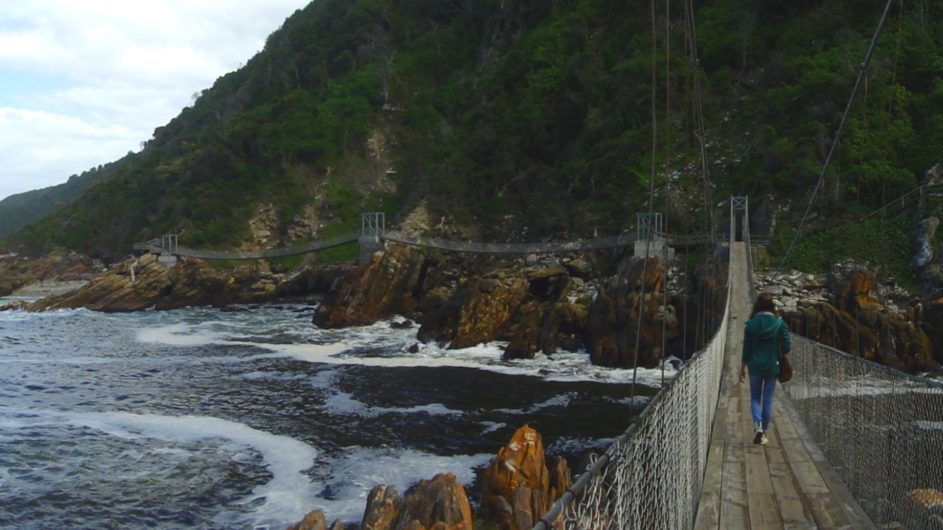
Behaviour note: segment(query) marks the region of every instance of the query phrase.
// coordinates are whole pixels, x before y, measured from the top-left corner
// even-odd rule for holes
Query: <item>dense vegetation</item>
[[[8,236],[23,227],[46,216],[57,208],[61,208],[74,202],[91,186],[105,179],[116,172],[122,165],[132,158],[132,154],[117,161],[102,165],[84,172],[80,175],[72,175],[65,183],[58,185],[9,196],[0,201],[0,237]]]
[[[610,0],[531,1],[471,0],[317,0],[288,19],[244,68],[224,76],[166,126],[158,128],[135,159],[70,205],[13,236],[10,242],[35,252],[60,245],[111,258],[125,254],[132,242],[179,230],[182,245],[233,247],[250,239],[248,220],[264,205],[275,205],[280,237],[296,237],[299,220],[308,218],[310,235],[331,235],[357,226],[360,211],[382,209],[394,223],[422,202],[433,216],[475,228],[486,238],[560,238],[620,232],[632,223],[633,212],[646,207],[652,171],[652,22],[648,3]],[[703,86],[715,204],[731,193],[775,197],[770,206],[783,206],[784,227],[804,211],[884,1],[720,0],[694,3],[701,70],[695,71],[685,53],[689,40],[680,2],[657,3],[655,106],[657,110],[656,209],[667,209],[671,231],[703,231],[705,218],[692,115],[694,74]],[[924,0],[897,5],[881,39],[862,91],[809,230],[831,227],[914,187],[943,144],[943,29],[943,4]]]

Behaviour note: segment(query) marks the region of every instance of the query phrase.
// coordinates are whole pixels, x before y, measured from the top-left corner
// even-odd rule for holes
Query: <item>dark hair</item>
[[[763,292],[758,295],[752,309],[751,317],[756,315],[757,313],[766,311],[775,314],[776,312],[774,301],[773,294],[768,292]]]

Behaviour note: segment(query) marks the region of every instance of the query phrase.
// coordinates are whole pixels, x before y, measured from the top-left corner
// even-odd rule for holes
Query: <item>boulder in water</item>
[[[516,431],[507,445],[499,450],[497,457],[485,471],[483,479],[483,495],[481,504],[484,518],[496,524],[503,530],[528,530],[547,512],[557,496],[570,487],[568,467],[563,459],[558,459],[552,472],[547,468],[540,433],[526,425]]]

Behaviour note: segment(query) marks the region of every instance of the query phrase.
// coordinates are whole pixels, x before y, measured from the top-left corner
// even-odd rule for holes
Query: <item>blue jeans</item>
[[[777,377],[763,378],[759,376],[749,375],[750,386],[751,408],[752,418],[754,426],[761,424],[763,432],[768,432],[773,403],[773,396],[777,381]]]

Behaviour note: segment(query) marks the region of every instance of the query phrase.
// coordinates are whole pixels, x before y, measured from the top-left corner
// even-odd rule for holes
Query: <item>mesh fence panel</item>
[[[943,491],[943,384],[914,376],[856,357],[802,337],[795,336],[790,356],[795,372],[794,379],[784,386],[794,402],[805,425],[831,465],[871,519],[878,525],[902,524],[904,528],[929,528],[933,511],[906,501],[907,494],[915,489],[931,488]],[[942,504],[936,510],[943,515]],[[943,524],[942,517],[933,524]]]
[[[580,477],[571,489],[559,499],[535,528],[616,529],[634,528],[655,529],[690,528],[693,524],[707,460],[711,432],[718,398],[727,334],[728,302],[719,330],[704,350],[694,357],[676,377],[662,388],[642,414],[633,423]]]
[[[182,257],[189,257],[210,260],[248,260],[287,257],[310,253],[356,242],[359,236],[356,232],[318,241],[307,242],[280,248],[252,251],[222,251],[198,250],[180,247],[173,254]]]

